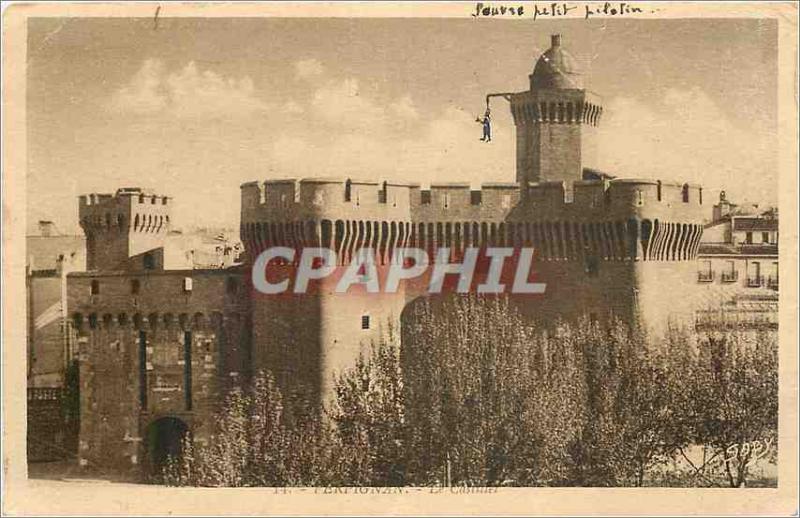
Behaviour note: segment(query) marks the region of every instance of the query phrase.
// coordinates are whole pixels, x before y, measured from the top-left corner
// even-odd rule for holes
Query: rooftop
[[[531,89],[583,89],[583,81],[581,72],[574,57],[561,46],[562,39],[560,34],[553,34],[551,38],[551,47],[538,59],[531,77]]]

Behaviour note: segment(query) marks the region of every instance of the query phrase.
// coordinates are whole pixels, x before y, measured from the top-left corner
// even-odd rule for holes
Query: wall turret
[[[595,167],[595,135],[603,111],[601,98],[584,88],[582,74],[575,59],[563,48],[561,35],[552,35],[551,46],[538,60],[530,79],[530,90],[510,95],[511,109],[516,127],[517,141],[516,178],[523,185],[533,182],[580,180],[584,167]]]
[[[114,194],[88,194],[79,197],[79,220],[86,236],[87,256],[87,270],[146,270],[163,268],[163,246],[170,227],[170,211],[169,198],[138,188],[121,188]]]

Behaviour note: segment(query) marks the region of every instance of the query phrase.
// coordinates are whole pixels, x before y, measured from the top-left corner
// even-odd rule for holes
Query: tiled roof
[[[754,217],[735,217],[733,220],[733,231],[773,231],[778,230],[778,221],[777,219]]]
[[[734,245],[726,243],[701,243],[699,250],[699,254],[704,255],[728,255],[732,254],[743,255],[768,255],[773,256],[778,254],[778,249],[777,245],[769,245],[757,244],[749,245],[745,244],[739,245]]]

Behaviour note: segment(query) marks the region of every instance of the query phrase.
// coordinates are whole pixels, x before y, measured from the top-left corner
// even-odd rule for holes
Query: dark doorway
[[[180,457],[182,450],[183,442],[188,432],[188,426],[180,419],[173,417],[163,417],[151,423],[146,429],[145,440],[146,465],[147,473],[150,477],[157,480],[169,457]]]

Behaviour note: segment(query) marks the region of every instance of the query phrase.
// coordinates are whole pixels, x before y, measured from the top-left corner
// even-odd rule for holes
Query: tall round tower
[[[540,56],[531,75],[529,90],[511,95],[510,100],[517,134],[516,173],[517,181],[524,184],[535,182],[581,180],[583,168],[595,166],[595,134],[603,110],[600,98],[584,88],[582,72],[571,54],[563,48],[561,34],[554,34],[551,40],[551,47]]]

